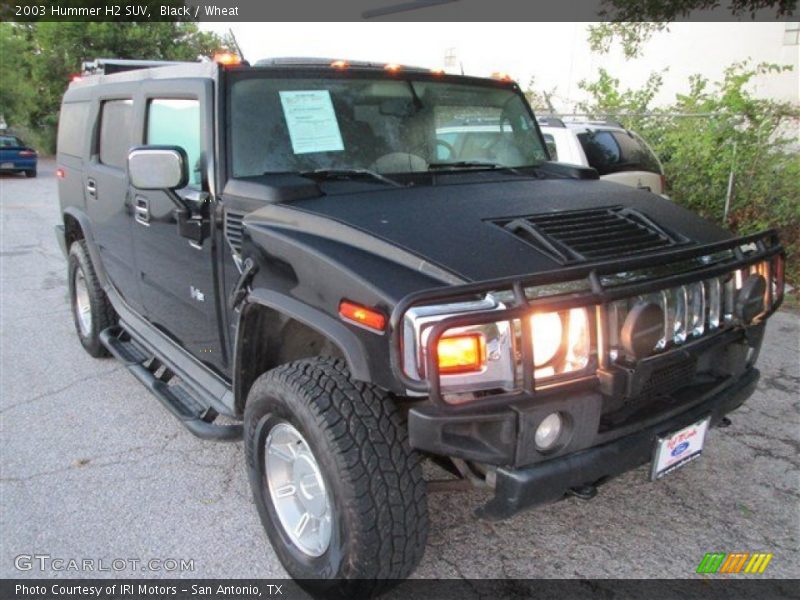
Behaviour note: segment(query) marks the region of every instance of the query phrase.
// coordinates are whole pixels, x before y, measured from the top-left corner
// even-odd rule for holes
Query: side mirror
[[[189,180],[187,155],[183,148],[176,146],[163,146],[149,145],[131,148],[128,157],[128,173],[131,184],[136,188],[143,190],[175,190],[186,186]]]

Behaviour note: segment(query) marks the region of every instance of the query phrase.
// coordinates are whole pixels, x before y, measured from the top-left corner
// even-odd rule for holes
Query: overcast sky
[[[524,88],[533,76],[538,87],[555,91],[556,109],[568,113],[582,96],[577,84],[581,79],[594,78],[598,67],[603,66],[628,87],[639,87],[652,71],[667,68],[664,90],[656,100],[658,104],[669,102],[675,94],[686,90],[688,76],[697,72],[715,80],[730,63],[748,59],[794,65],[794,72],[757,82],[757,92],[765,96],[800,102],[800,45],[784,45],[785,23],[682,23],[670,25],[669,32],[658,34],[647,44],[642,58],[626,61],[617,48],[608,55],[593,55],[587,46],[587,23],[368,23],[206,23],[201,26],[223,34],[231,26],[246,57],[251,63],[260,58],[282,56],[311,56],[393,62],[436,68],[444,66],[447,51],[454,51],[466,74],[487,76],[496,71],[509,72]]]

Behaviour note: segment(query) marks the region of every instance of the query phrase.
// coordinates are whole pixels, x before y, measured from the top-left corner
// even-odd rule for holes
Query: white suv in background
[[[639,135],[624,128],[617,123],[586,121],[566,122],[558,118],[548,117],[540,117],[538,121],[544,138],[553,160],[560,162],[594,167],[603,179],[650,191],[663,196],[665,192],[665,180],[661,163],[648,145]]]

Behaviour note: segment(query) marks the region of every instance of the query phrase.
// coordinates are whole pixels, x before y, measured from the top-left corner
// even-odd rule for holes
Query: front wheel
[[[249,479],[261,520],[278,556],[288,573],[312,593],[338,597],[363,596],[379,593],[398,580],[409,576],[422,557],[427,535],[427,507],[425,487],[418,455],[409,447],[406,429],[400,414],[388,394],[368,384],[352,381],[343,361],[321,358],[288,363],[260,376],[249,393],[245,413],[245,444]]]

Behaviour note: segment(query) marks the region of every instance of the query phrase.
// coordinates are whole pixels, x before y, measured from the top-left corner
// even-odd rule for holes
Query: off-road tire
[[[267,372],[258,378],[249,392],[244,417],[244,438],[249,478],[260,517],[276,553],[289,574],[311,593],[328,597],[369,597],[382,592],[410,574],[422,558],[426,542],[428,523],[426,490],[418,454],[409,447],[406,423],[388,393],[368,384],[352,380],[344,361],[330,358],[316,358],[289,363]],[[264,467],[265,441],[270,430],[280,422],[288,422],[304,436],[319,465],[332,499],[334,521],[330,544],[322,556],[313,559],[296,547],[283,529],[270,498]]]
[[[107,349],[100,343],[99,334],[106,328],[116,324],[118,317],[99,281],[91,260],[85,240],[77,240],[71,244],[68,259],[68,282],[72,316],[78,337],[85,350],[92,356],[97,358],[109,356]],[[87,335],[83,333],[79,324],[75,308],[76,299],[75,278],[79,268],[83,273],[91,307],[91,327]]]

